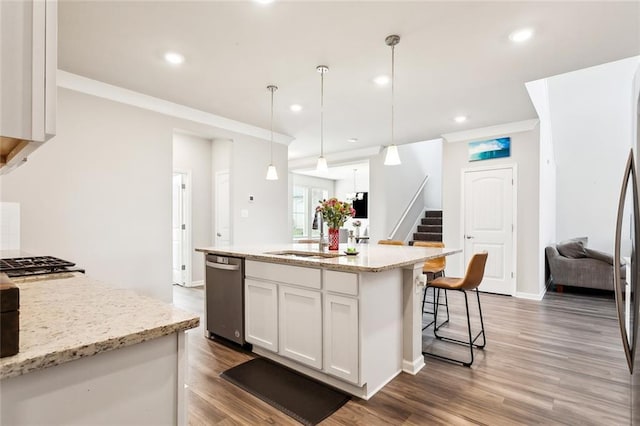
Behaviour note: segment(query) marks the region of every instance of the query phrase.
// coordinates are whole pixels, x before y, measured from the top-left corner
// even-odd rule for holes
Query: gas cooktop
[[[80,272],[84,273],[83,269],[74,268],[75,263],[49,256],[37,256],[33,257],[25,257],[0,259],[0,272],[6,273],[10,277],[19,277],[35,275],[41,275],[68,272]]]

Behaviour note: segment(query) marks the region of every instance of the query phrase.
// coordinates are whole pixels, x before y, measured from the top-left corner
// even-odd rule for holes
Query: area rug
[[[316,425],[336,411],[349,400],[350,396],[340,391],[302,375],[290,369],[263,358],[256,358],[220,373],[221,377],[264,401],[305,425]]]

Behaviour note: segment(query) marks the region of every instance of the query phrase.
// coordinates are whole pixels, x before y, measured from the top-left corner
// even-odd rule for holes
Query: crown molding
[[[384,149],[380,146],[373,146],[353,150],[330,153],[325,154],[325,157],[330,166],[366,159],[379,154]],[[289,160],[288,165],[289,170],[311,168],[315,167],[319,156],[313,156],[311,157],[306,157]]]
[[[446,142],[453,143],[485,139],[533,130],[539,124],[539,118],[521,121],[508,123],[486,127],[450,133],[440,135]]]
[[[265,129],[179,104],[88,78],[59,69],[57,73],[57,83],[59,87],[106,99],[174,117],[187,120],[225,130],[266,140],[270,140],[270,130]],[[274,142],[288,146],[295,138],[284,134],[274,132]]]

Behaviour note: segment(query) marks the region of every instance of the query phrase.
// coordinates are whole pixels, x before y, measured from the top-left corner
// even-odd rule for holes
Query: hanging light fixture
[[[396,45],[399,43],[400,39],[399,35],[388,35],[385,40],[386,44],[391,47],[392,56],[391,67],[391,141],[391,145],[387,147],[384,165],[400,165],[401,163],[399,156],[397,147],[394,141],[394,96],[395,64],[395,54],[394,50]]]
[[[317,163],[317,170],[323,172],[328,172],[328,167],[327,162],[324,156],[323,131],[323,109],[324,101],[323,103],[324,81],[324,74],[329,71],[328,67],[324,65],[319,65],[316,69],[321,75],[321,100],[320,123],[320,133],[321,149],[320,156]]]
[[[273,120],[274,102],[273,100],[274,96],[274,92],[279,88],[274,85],[270,85],[266,87],[271,92],[271,105],[270,128],[270,163],[267,170],[266,180],[278,180],[277,170],[273,163]]]

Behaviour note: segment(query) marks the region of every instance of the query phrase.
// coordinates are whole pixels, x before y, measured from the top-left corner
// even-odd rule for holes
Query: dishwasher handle
[[[236,271],[240,269],[240,265],[230,265],[211,262],[207,261],[205,266],[217,269],[232,271]]]

